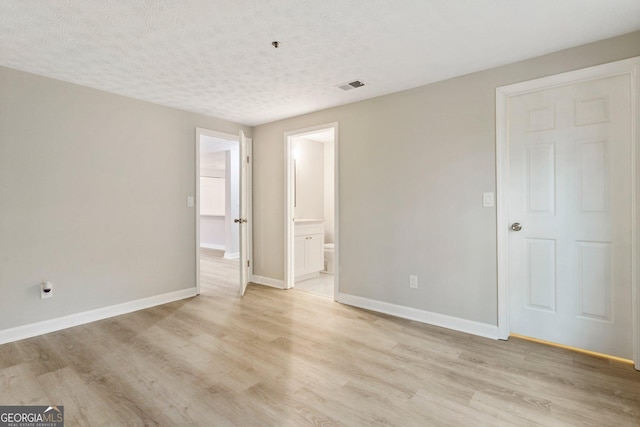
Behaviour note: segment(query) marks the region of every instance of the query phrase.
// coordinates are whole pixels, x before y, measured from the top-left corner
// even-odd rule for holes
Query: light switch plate
[[[412,288],[418,288],[418,277],[415,275],[410,275],[409,278],[409,287]]]
[[[494,207],[494,193],[492,192],[487,192],[483,193],[483,207]]]

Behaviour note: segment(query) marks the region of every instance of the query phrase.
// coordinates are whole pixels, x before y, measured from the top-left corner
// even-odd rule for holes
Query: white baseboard
[[[284,281],[256,275],[252,275],[249,281],[252,283],[263,285],[275,288],[282,289],[286,289]]]
[[[225,251],[225,245],[217,244],[205,243],[201,242],[200,245],[201,248],[212,249]]]
[[[225,252],[224,256],[222,257],[225,259],[237,259],[240,257],[240,253],[238,252],[228,253],[230,252]]]
[[[196,296],[196,288],[194,287],[119,304],[88,311],[73,314],[48,320],[16,327],[8,329],[0,330],[0,344],[3,344],[28,338],[100,320],[180,300]]]
[[[498,339],[498,328],[497,326],[441,314],[370,299],[342,293],[337,294],[336,301],[349,305],[395,316],[462,332],[493,339]]]
[[[314,272],[303,275],[297,276],[294,278],[294,282],[297,282],[311,279],[320,277],[320,272],[318,271],[319,272]]]

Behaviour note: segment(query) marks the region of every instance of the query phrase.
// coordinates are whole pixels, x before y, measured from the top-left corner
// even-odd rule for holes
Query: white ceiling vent
[[[354,89],[364,86],[366,84],[362,81],[360,80],[356,80],[351,82],[338,85],[337,87],[345,91],[351,90]]]

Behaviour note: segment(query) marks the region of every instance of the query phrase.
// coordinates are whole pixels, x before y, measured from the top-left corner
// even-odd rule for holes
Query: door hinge
[[[247,260],[247,267],[250,267],[250,260]]]
[[[248,164],[250,161],[250,156],[246,156],[246,160]]]

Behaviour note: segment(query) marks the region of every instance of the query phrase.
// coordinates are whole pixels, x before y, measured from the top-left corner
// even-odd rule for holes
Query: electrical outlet
[[[412,288],[418,288],[418,277],[415,275],[410,275],[409,278],[409,287]]]
[[[194,207],[194,197],[192,196],[188,196],[187,199],[187,207]]]
[[[43,299],[52,298],[53,296],[52,282],[48,281],[47,282],[43,282],[41,285],[41,291],[40,295],[42,300]]]

